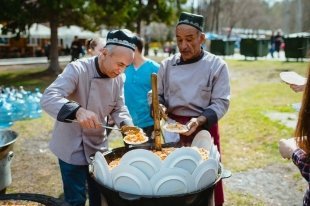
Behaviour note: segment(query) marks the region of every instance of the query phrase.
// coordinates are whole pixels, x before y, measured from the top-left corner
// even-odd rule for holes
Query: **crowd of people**
[[[65,200],[72,206],[84,205],[88,196],[90,206],[101,205],[101,194],[87,171],[91,155],[98,151],[104,152],[108,149],[107,132],[101,125],[109,124],[109,119],[113,119],[113,124],[120,128],[134,125],[142,129],[148,137],[152,137],[154,126],[151,108],[146,97],[151,89],[151,73],[158,73],[158,97],[162,110],[166,112],[169,118],[182,124],[186,124],[189,130],[181,134],[175,139],[177,147],[189,146],[198,132],[202,130],[209,131],[219,151],[221,151],[218,121],[227,113],[230,103],[230,89],[229,70],[226,63],[223,59],[204,50],[202,46],[206,38],[203,30],[204,16],[183,12],[180,16],[175,29],[176,43],[179,53],[173,52],[159,64],[143,56],[144,43],[143,38],[125,29],[113,30],[109,32],[106,39],[96,38],[88,40],[86,46],[87,56],[80,59],[81,47],[77,36],[71,47],[72,60],[52,84],[46,88],[41,100],[42,108],[55,119],[54,131],[49,146],[58,159],[63,186]],[[301,88],[291,85],[292,90],[299,91],[305,89],[304,98],[294,139],[280,141],[280,153],[285,158],[292,158],[294,163],[299,167],[304,177],[309,181],[310,168],[308,164],[310,148],[307,138],[309,134],[309,83]],[[215,187],[213,205],[220,206],[224,204],[224,196],[223,185],[220,180]],[[274,50],[279,52],[279,46],[275,36]],[[308,191],[303,204],[308,205]]]

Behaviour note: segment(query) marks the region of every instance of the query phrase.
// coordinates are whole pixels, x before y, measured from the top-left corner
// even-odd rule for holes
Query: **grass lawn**
[[[290,104],[300,102],[302,95],[299,93],[295,93],[284,83],[280,82],[279,73],[282,71],[295,71],[300,74],[306,75],[308,62],[254,61],[226,60],[229,66],[231,79],[231,104],[228,113],[220,120],[220,124],[222,157],[223,164],[233,172],[245,171],[254,168],[260,168],[278,162],[284,162],[278,152],[278,139],[291,137],[293,133],[293,129],[284,126],[278,122],[272,121],[263,114],[266,112],[276,111],[281,112],[294,112]],[[41,88],[41,91],[57,77],[46,72],[44,67],[18,70],[1,70],[0,66],[0,85],[11,86],[18,86],[23,85],[26,90],[31,90],[37,87]],[[16,156],[20,154],[27,155],[21,145],[32,139],[41,137],[42,142],[47,142],[51,135],[53,120],[44,113],[43,117],[39,119],[16,122],[12,129],[18,132],[23,139],[16,147]],[[263,203],[251,196],[225,191],[227,193],[226,198],[227,205],[264,205]],[[61,190],[58,183],[52,182],[50,179],[43,184],[49,184],[49,188],[40,189],[40,187],[34,186],[35,190],[42,191],[46,194],[57,196]],[[21,186],[14,186],[9,189],[10,192],[21,190]],[[42,177],[45,174],[37,174],[33,179]],[[17,172],[18,168],[17,166],[12,169]],[[51,164],[56,164],[53,159]],[[112,145],[118,145],[116,142]]]
[[[307,63],[295,63],[264,61],[228,61],[231,72],[231,104],[228,112],[220,122],[220,125],[223,148],[223,161],[226,166],[234,171],[240,171],[265,166],[270,163],[281,160],[278,154],[278,139],[292,136],[293,130],[284,126],[277,122],[272,121],[263,114],[266,112],[274,111],[285,112],[294,112],[290,104],[300,102],[302,97],[301,93],[296,93],[291,90],[288,85],[282,82],[279,77],[279,72],[292,70],[305,75],[307,68]]]

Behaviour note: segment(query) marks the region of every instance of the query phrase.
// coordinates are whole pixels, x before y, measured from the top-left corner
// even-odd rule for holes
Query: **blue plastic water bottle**
[[[40,99],[39,99],[36,97],[30,92],[28,92],[28,95],[26,101],[28,116],[30,118],[37,118],[41,117],[42,109],[41,111],[40,103]]]
[[[13,125],[12,116],[12,110],[11,105],[6,103],[4,98],[0,98],[0,129],[4,129],[9,127]]]

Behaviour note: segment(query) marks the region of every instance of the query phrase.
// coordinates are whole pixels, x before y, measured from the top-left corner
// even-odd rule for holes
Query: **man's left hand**
[[[207,119],[205,116],[200,116],[196,118],[193,118],[186,124],[189,130],[187,132],[183,133],[182,134],[182,135],[189,136],[196,131],[198,127],[206,123]]]

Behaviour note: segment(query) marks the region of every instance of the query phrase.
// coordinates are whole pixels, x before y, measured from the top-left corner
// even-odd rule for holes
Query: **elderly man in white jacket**
[[[88,172],[89,157],[97,151],[105,151],[108,147],[106,132],[99,124],[106,124],[106,116],[111,115],[115,121],[116,125],[120,127],[124,125],[133,125],[132,121],[127,108],[124,103],[123,92],[123,81],[120,74],[124,71],[126,67],[132,63],[134,57],[135,43],[135,36],[127,30],[115,30],[108,33],[106,46],[99,56],[77,60],[67,65],[63,72],[45,91],[41,100],[42,108],[51,116],[57,120],[53,131],[52,138],[49,145],[51,150],[58,158],[63,182],[65,199],[71,206],[80,205],[85,205],[86,199],[86,184],[88,184],[89,201],[91,205],[100,205],[100,193],[96,188],[93,181]],[[79,123],[73,123],[68,120],[75,120]]]

